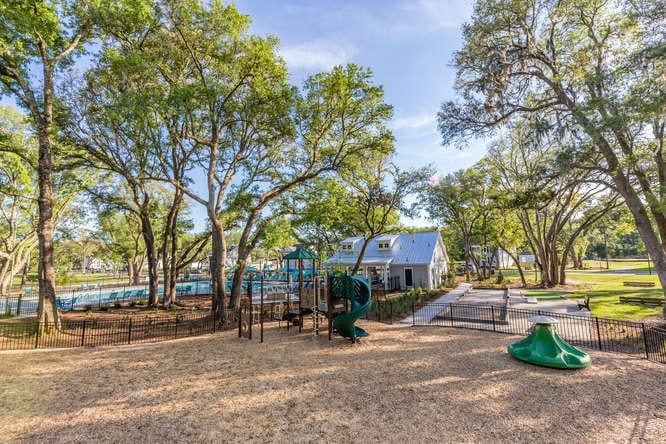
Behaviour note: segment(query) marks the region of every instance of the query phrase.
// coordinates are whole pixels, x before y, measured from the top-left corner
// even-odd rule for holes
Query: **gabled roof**
[[[306,250],[299,246],[297,249],[283,256],[284,260],[307,259],[305,260],[319,259],[319,256]]]
[[[393,243],[392,248],[387,250],[381,250],[377,248],[377,239],[373,239],[368,246],[365,253],[363,261],[364,264],[385,264],[389,263],[393,265],[424,264],[429,264],[433,259],[438,244],[441,240],[438,232],[421,232],[412,234],[408,233],[396,235],[397,237]],[[358,255],[358,250],[346,251],[339,251],[324,262],[330,265],[336,264],[353,265]],[[349,242],[348,238],[342,242]],[[388,236],[382,236],[383,239]]]

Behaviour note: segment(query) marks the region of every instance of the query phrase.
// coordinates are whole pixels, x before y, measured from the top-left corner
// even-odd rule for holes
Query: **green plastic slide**
[[[352,342],[355,342],[357,338],[370,336],[367,332],[361,328],[355,325],[356,320],[367,313],[371,305],[370,286],[368,282],[365,278],[358,276],[351,276],[353,291],[349,294],[342,296],[351,300],[351,311],[337,316],[333,319],[333,328],[343,337],[352,339]]]
[[[554,368],[567,369],[574,369],[588,367],[591,363],[591,359],[588,354],[564,341],[554,330],[553,325],[556,321],[551,318],[543,316],[534,317],[534,323],[531,334],[525,338],[508,346],[508,351],[510,355],[519,360],[537,365]]]

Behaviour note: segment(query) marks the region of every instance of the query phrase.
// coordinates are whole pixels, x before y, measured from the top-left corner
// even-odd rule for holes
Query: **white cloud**
[[[419,0],[417,1],[408,1],[402,4],[401,9],[408,15],[416,15],[414,18],[420,22],[420,28],[434,31],[448,29],[460,29],[461,25],[470,18],[473,10],[473,3],[468,0]]]
[[[415,115],[397,118],[393,119],[391,125],[392,129],[397,130],[412,130],[427,127],[434,130],[436,127],[436,120],[434,114],[418,114],[420,115]]]
[[[327,70],[337,65],[348,63],[357,52],[356,48],[352,46],[341,46],[335,43],[322,40],[317,40],[294,45],[285,45],[279,51],[290,69],[310,69]]]

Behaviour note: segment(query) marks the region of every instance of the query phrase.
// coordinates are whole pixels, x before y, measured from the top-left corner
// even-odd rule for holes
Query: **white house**
[[[422,233],[385,235],[373,239],[368,246],[362,260],[360,272],[374,285],[381,285],[385,289],[407,289],[419,287],[426,289],[434,289],[442,284],[442,275],[448,271],[448,255],[439,232],[420,232]],[[363,242],[363,237],[351,237],[341,241],[338,251],[323,263],[330,268],[340,266],[350,269],[355,263],[359,255]]]
[[[492,265],[494,268],[505,269],[515,265],[515,261],[511,257],[508,252],[501,248],[495,248],[491,246],[471,245],[471,251],[480,261],[480,265],[483,266],[492,259]],[[473,262],[470,259],[470,266],[474,266]],[[485,262],[484,259],[484,254],[485,256]]]

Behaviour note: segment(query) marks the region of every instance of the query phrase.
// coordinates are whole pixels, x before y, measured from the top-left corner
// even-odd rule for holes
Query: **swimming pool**
[[[61,311],[70,311],[89,307],[99,308],[105,305],[111,305],[117,302],[124,303],[148,299],[148,285],[138,286],[128,286],[108,288],[86,288],[60,294],[56,298],[56,304]],[[14,316],[27,317],[37,315],[38,297],[30,296],[0,298],[0,314],[6,314]],[[264,299],[274,299],[288,294],[295,295],[298,291],[298,282],[290,281],[290,282],[270,280],[264,282]],[[189,281],[175,284],[177,296],[210,295],[212,285],[210,281]],[[252,283],[253,303],[260,301],[261,282],[253,279]],[[247,291],[250,280],[245,280],[242,286],[244,294]],[[158,288],[158,295],[163,296],[164,288],[162,284]],[[227,280],[226,291],[231,292],[231,282]],[[309,282],[304,284],[304,288],[311,288],[311,283]]]

